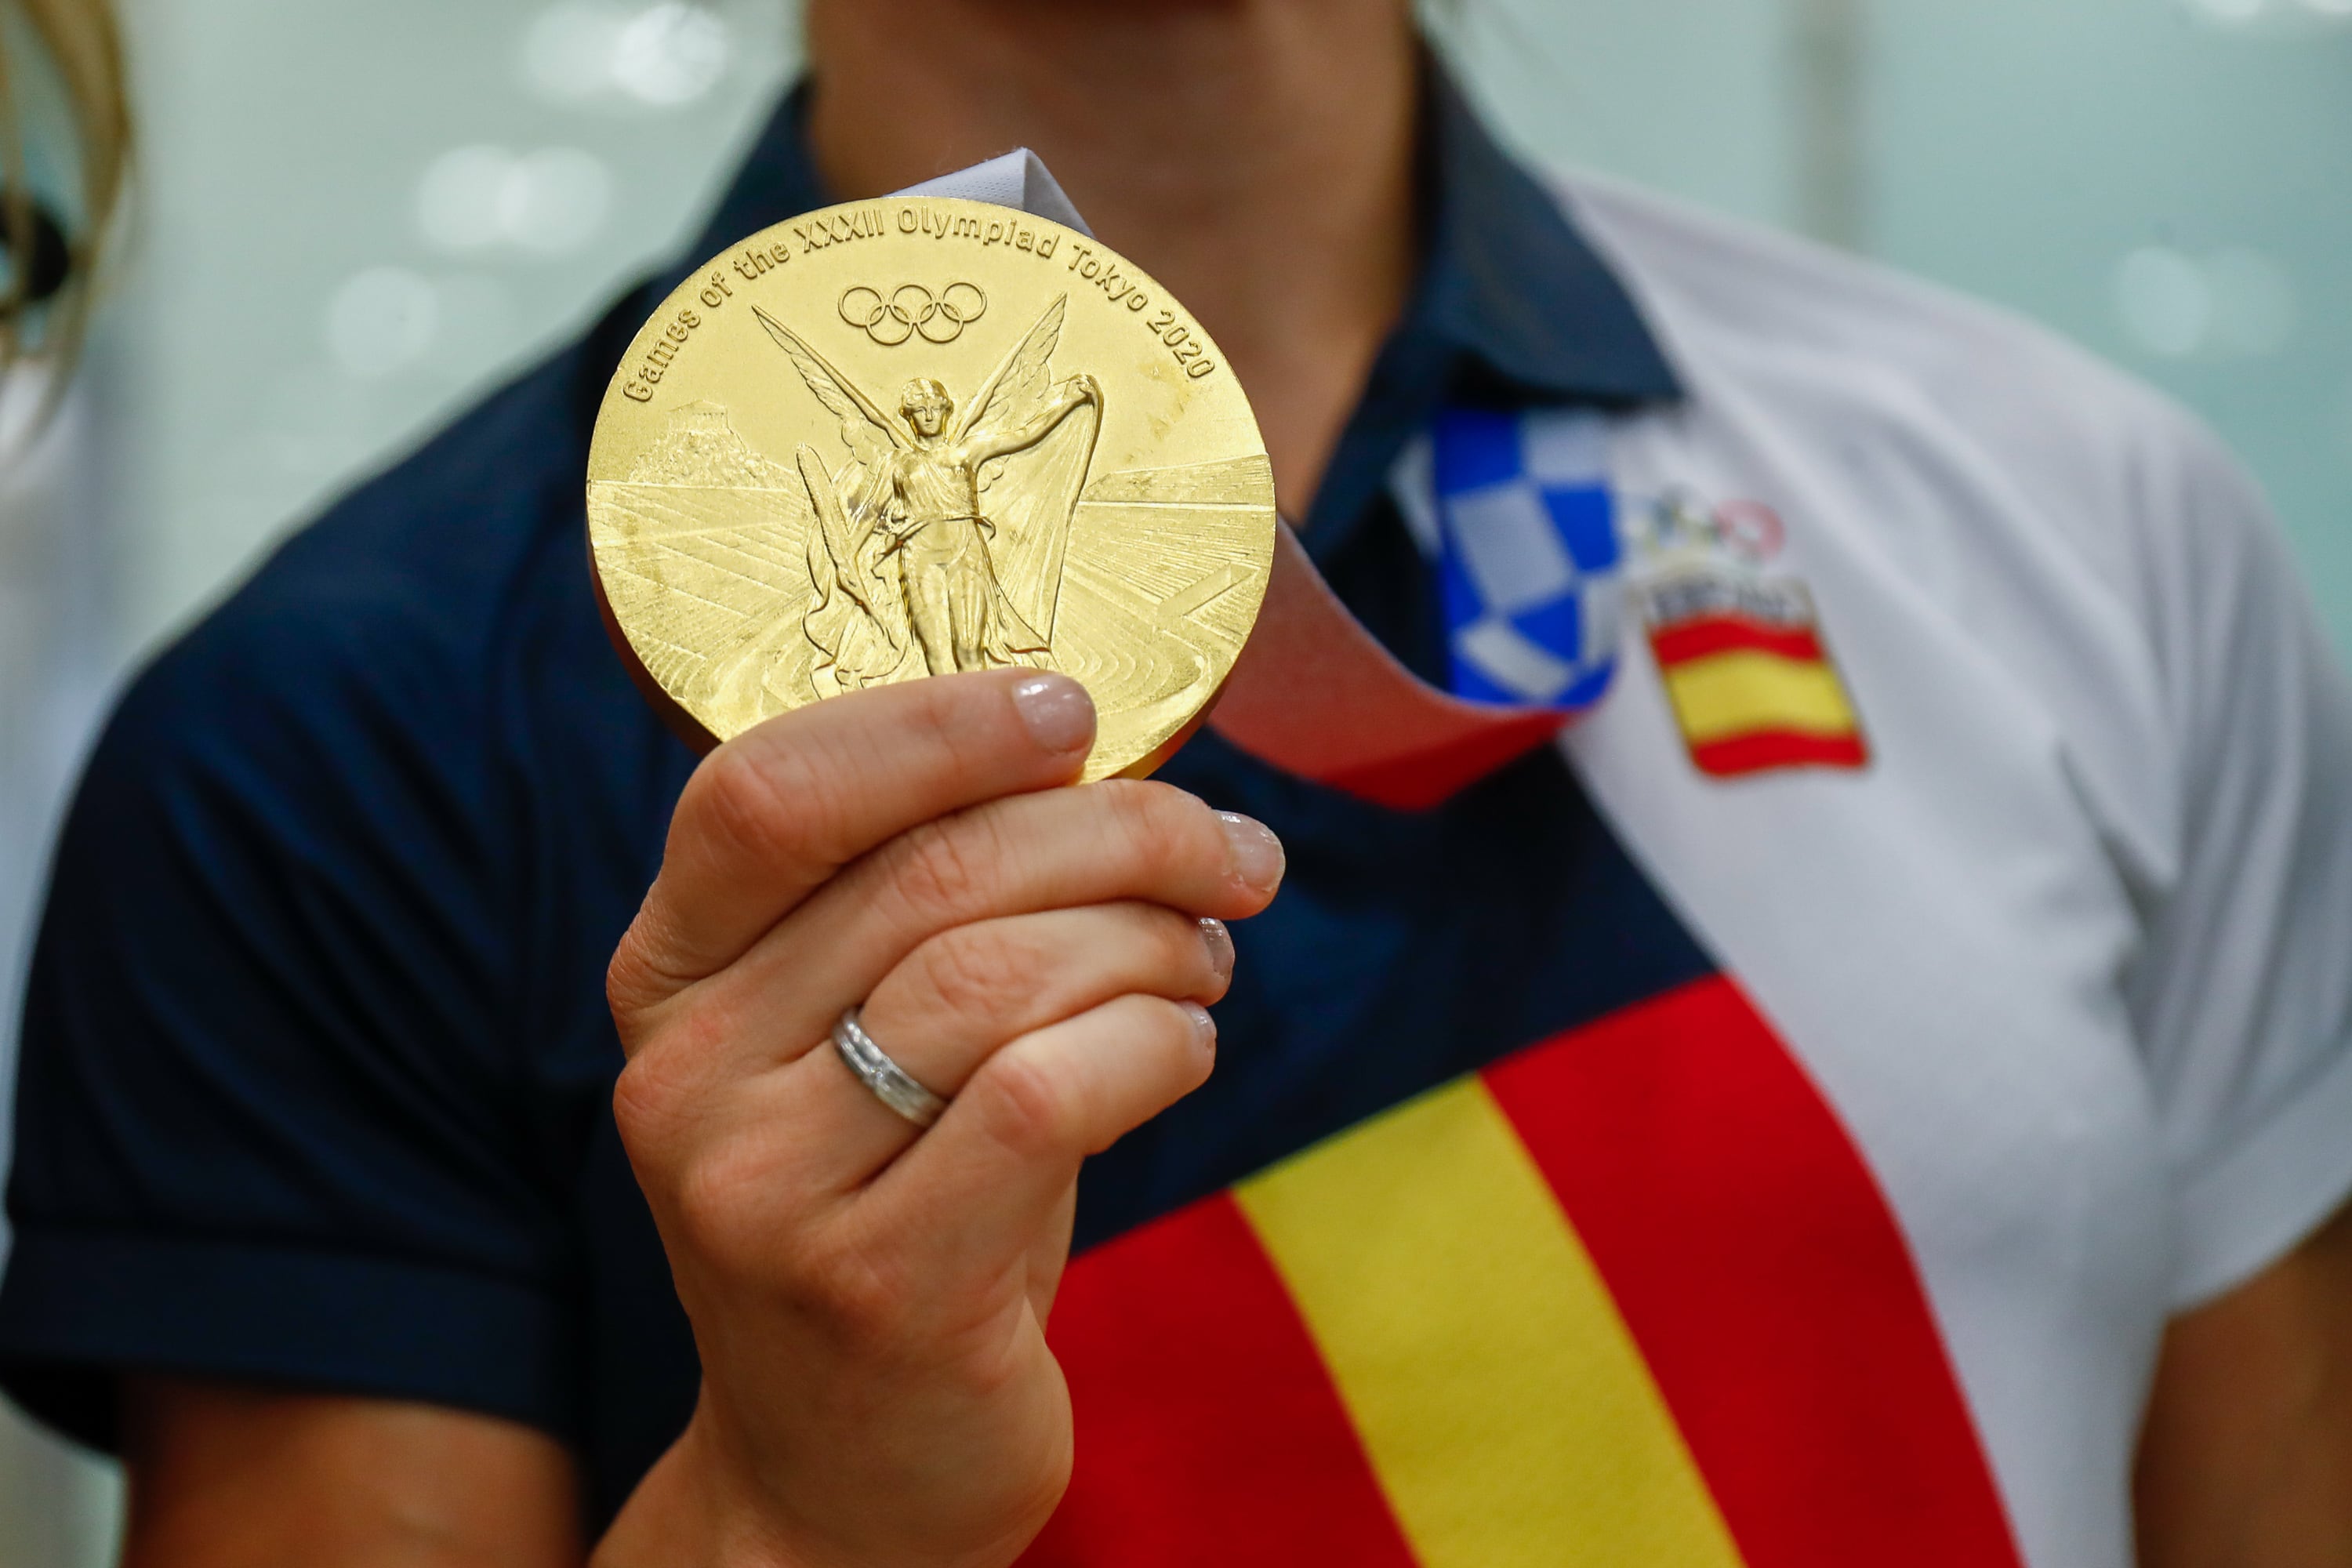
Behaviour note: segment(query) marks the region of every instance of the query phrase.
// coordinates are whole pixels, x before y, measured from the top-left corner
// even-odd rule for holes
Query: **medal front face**
[[[610,621],[642,677],[708,736],[722,742],[780,712],[851,689],[955,671],[1014,667],[1058,669],[1088,687],[1100,718],[1087,779],[1150,769],[1213,697],[1247,638],[1267,584],[1277,526],[1270,467],[1245,395],[1207,334],[1155,281],[1082,234],[1005,207],[951,199],[897,197],[826,208],[761,232],[716,258],[677,288],[636,336],[604,397],[590,450],[588,510],[593,562]]]

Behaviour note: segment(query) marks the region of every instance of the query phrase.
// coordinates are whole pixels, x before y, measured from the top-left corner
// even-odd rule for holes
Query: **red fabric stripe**
[[[1693,760],[1701,772],[1726,778],[1760,771],[1807,766],[1861,769],[1869,763],[1866,743],[1858,731],[1834,736],[1777,731],[1760,731],[1728,737],[1691,746]]]
[[[1065,1277],[1048,1331],[1074,1397],[1076,1455],[1072,1484],[1058,1511],[1022,1562],[1024,1568],[1286,1568],[1328,1563],[1354,1568],[1412,1568],[1413,1561],[1299,1315],[1232,1197],[1220,1194],[1080,1257]]]
[[[1323,781],[1333,786],[1393,810],[1418,811],[1433,807],[1462,789],[1553,738],[1568,722],[1568,716],[1555,710],[1535,710],[1515,714],[1509,710],[1497,710],[1498,716],[1485,728],[1461,735],[1444,746],[1367,766],[1337,771]]]
[[[2015,1568],[2021,1559],[1906,1242],[1873,1176],[1830,1108],[1766,1023],[1730,983],[1717,977],[1570,1033],[1488,1070],[1487,1080],[1592,1255],[1751,1568]]]
[[[1761,651],[1796,661],[1821,662],[1825,657],[1814,629],[1809,626],[1776,626],[1737,615],[1705,617],[1654,630],[1651,638],[1658,663],[1664,668],[1723,652],[1745,650]]]

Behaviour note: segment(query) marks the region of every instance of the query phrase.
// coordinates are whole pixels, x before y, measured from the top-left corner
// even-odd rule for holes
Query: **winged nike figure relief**
[[[912,378],[900,390],[895,415],[838,372],[787,327],[753,307],[762,326],[791,360],[809,391],[837,421],[849,460],[834,468],[808,444],[799,447],[795,465],[814,510],[805,555],[815,599],[801,623],[818,657],[813,677],[820,689],[850,689],[925,675],[1045,662],[1050,653],[1070,522],[1091,465],[1102,416],[1102,392],[1093,377],[1081,374],[1055,383],[1049,363],[1060,340],[1067,296],[1055,300],[967,404],[960,419],[950,391],[936,379]]]

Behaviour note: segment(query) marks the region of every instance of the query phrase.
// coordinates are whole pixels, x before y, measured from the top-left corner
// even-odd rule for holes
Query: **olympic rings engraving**
[[[949,284],[936,294],[923,285],[909,283],[901,285],[887,295],[866,285],[851,286],[841,297],[837,308],[842,318],[849,326],[863,331],[880,346],[897,346],[918,335],[935,345],[954,342],[965,327],[983,316],[988,306],[984,292],[973,283],[960,281]]]

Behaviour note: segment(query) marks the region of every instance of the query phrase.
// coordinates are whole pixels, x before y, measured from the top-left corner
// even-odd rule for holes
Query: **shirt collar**
[[[1675,376],[1624,286],[1575,227],[1554,194],[1497,145],[1449,74],[1433,63],[1428,75],[1428,143],[1433,206],[1422,287],[1402,330],[1425,329],[1466,353],[1509,395],[1622,406],[1679,398]]]
[[[1584,404],[1620,409],[1679,398],[1676,378],[1623,285],[1578,231],[1556,197],[1496,144],[1450,77],[1433,60],[1427,71],[1423,155],[1426,197],[1421,278],[1406,310],[1372,367],[1358,405],[1340,436],[1304,523],[1301,542],[1347,599],[1345,559],[1357,547],[1401,457],[1447,402]],[[1397,649],[1393,628],[1375,627]]]

